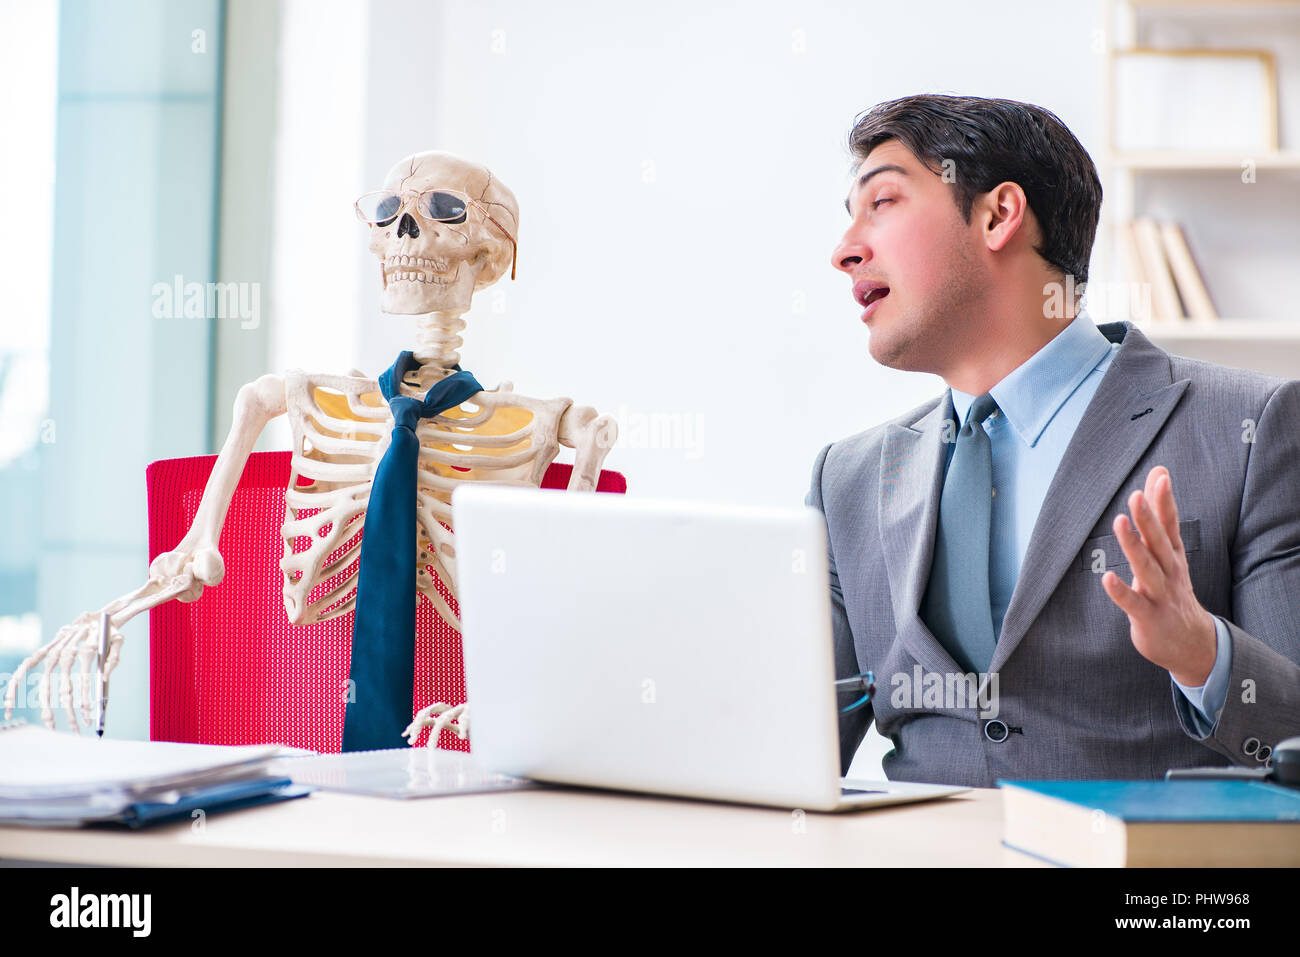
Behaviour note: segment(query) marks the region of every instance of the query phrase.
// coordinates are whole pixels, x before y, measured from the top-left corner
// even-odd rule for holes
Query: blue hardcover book
[[[1004,801],[1004,845],[1063,866],[1300,866],[1300,791],[1265,782],[1224,780],[1092,781],[998,781]]]

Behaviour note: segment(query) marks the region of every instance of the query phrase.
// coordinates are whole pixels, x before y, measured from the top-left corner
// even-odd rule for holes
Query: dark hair
[[[947,159],[955,176],[955,201],[968,224],[974,197],[1010,180],[1021,187],[1042,231],[1042,246],[1034,248],[1049,264],[1085,283],[1103,192],[1094,163],[1078,140],[1055,114],[1038,106],[1010,100],[922,93],[881,103],[858,116],[848,139],[856,167],[881,143],[895,138],[938,175]]]

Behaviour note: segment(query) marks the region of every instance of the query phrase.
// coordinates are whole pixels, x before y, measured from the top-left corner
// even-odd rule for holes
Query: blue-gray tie
[[[382,395],[388,400],[394,419],[391,442],[376,470],[365,515],[358,575],[349,678],[351,690],[345,709],[342,747],[343,752],[397,748],[406,743],[401,733],[411,721],[415,639],[416,591],[417,496],[420,443],[415,431],[421,418],[429,418],[460,404],[483,389],[472,374],[454,366],[456,372],[437,382],[422,399],[402,395],[399,389],[407,373],[421,365],[408,350],[378,379]]]
[[[920,608],[921,619],[966,672],[986,672],[995,646],[989,582],[992,475],[991,445],[982,423],[997,407],[990,394],[975,398],[957,438],[942,490],[933,559],[928,586]]]

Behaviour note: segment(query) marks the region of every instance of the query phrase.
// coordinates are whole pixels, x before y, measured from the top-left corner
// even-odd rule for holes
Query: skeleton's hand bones
[[[426,727],[431,727],[426,747],[436,748],[442,730],[446,728],[453,730],[461,740],[469,738],[469,721],[468,702],[455,706],[439,702],[421,709],[402,733],[413,747],[421,731]]]
[[[53,639],[24,660],[9,681],[4,694],[5,720],[9,719],[16,704],[17,691],[29,672],[44,661],[45,668],[39,685],[42,723],[51,730],[56,729],[51,690],[57,672],[60,706],[64,708],[70,728],[81,733],[76,713],[79,708],[83,722],[90,726],[99,643],[99,623],[103,614],[109,614],[109,642],[105,670],[105,682],[117,665],[124,638],[119,628],[140,612],[173,599],[190,603],[200,596],[205,586],[218,585],[224,576],[224,563],[215,547],[201,546],[197,548],[182,547],[157,556],[150,567],[148,580],[141,588],[110,603],[97,612],[82,613],[71,623],[61,628]],[[77,679],[73,681],[72,670],[74,660],[77,665]]]
[[[82,718],[89,727],[92,722],[92,697],[90,689],[96,675],[95,662],[98,654],[100,613],[83,613],[73,622],[60,629],[55,638],[23,661],[7,684],[4,700],[6,721],[10,718],[16,703],[16,693],[30,670],[44,660],[45,668],[40,683],[41,718],[46,727],[55,730],[54,712],[51,703],[51,683],[57,669],[59,680],[60,704],[65,710],[69,726],[80,734],[74,703],[80,708]],[[123,637],[112,624],[110,619],[108,655],[105,666],[105,682],[117,663]],[[74,683],[72,676],[74,658],[78,667],[78,677]]]

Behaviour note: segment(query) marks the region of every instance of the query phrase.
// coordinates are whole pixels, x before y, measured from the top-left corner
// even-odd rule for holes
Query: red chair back
[[[245,468],[227,514],[218,545],[227,569],[223,582],[190,604],[172,601],[150,610],[150,739],[217,744],[279,743],[325,752],[340,752],[351,649],[352,614],[305,626],[291,626],[284,610],[280,564],[283,548],[280,531],[285,515],[284,491],[289,480],[291,452],[253,452]],[[154,461],[147,469],[150,559],[176,546],[191,526],[216,459],[215,455]],[[454,704],[466,700],[460,633],[442,622],[427,599],[418,603],[412,713],[438,700]],[[566,489],[573,466],[555,463],[546,472],[542,487]],[[623,474],[602,470],[596,491],[622,493],[627,489]],[[443,730],[438,747],[468,752],[470,744]],[[438,586],[459,614],[456,603],[439,581]],[[425,745],[429,731],[423,731],[416,744]]]

